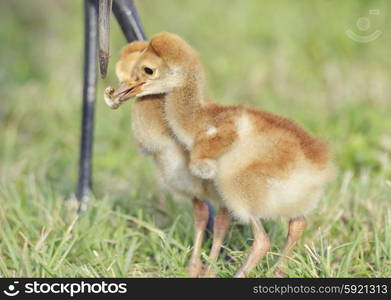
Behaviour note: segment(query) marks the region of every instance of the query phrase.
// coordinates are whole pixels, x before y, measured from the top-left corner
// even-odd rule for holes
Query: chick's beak
[[[114,97],[119,97],[120,102],[123,102],[129,99],[138,95],[142,90],[141,88],[144,83],[145,82],[132,82],[130,83],[122,83],[114,93]]]
[[[116,89],[109,87],[105,89],[104,100],[105,98],[106,103],[110,108],[115,109],[119,107],[122,103],[137,95],[142,92],[142,87],[145,82],[125,82],[120,84],[120,86]]]

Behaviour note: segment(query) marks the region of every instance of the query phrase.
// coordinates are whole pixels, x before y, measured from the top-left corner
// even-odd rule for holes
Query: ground
[[[75,212],[74,190],[76,185],[79,142],[82,57],[82,5],[77,1],[1,1],[0,8],[0,97],[0,276],[45,276],[172,277],[185,276],[185,268],[191,249],[192,236],[191,205],[189,200],[179,204],[166,193],[161,192],[154,178],[154,168],[150,159],[139,154],[130,129],[130,102],[114,112],[107,108],[103,100],[103,87],[115,83],[114,64],[125,41],[114,21],[112,28],[112,54],[108,79],[99,82],[94,149],[94,196],[87,211],[78,217]],[[339,170],[337,179],[329,187],[318,209],[308,220],[308,228],[291,258],[288,274],[293,277],[391,277],[391,271],[391,94],[390,27],[390,1],[255,1],[167,1],[145,0],[136,2],[148,36],[163,30],[179,33],[199,51],[208,73],[207,89],[209,97],[228,104],[241,103],[271,111],[291,118],[330,144]],[[219,263],[219,277],[230,277],[243,261],[252,239],[249,228],[235,224],[226,241],[223,255]],[[272,250],[250,276],[263,277],[272,275],[272,267],[283,244],[287,226],[285,220],[265,220],[264,224],[271,237]],[[355,42],[345,34],[349,28],[363,36],[380,29],[381,36],[368,43]],[[360,16],[369,19],[371,27],[365,31],[362,20],[356,24]],[[203,255],[206,260],[209,245],[205,244]]]

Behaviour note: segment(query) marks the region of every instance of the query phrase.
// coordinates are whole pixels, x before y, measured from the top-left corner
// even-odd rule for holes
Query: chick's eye
[[[149,75],[152,75],[154,71],[150,68],[146,67],[144,67],[144,72]]]

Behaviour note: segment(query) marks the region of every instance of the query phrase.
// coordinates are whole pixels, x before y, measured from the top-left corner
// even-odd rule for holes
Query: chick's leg
[[[251,217],[251,225],[254,237],[253,245],[249,255],[246,261],[235,276],[237,278],[241,278],[246,277],[249,273],[259,262],[265,255],[270,248],[270,244],[268,236],[263,227],[261,222],[257,219]]]
[[[297,242],[300,238],[301,237],[306,225],[306,220],[303,216],[298,218],[290,219],[289,224],[289,228],[287,237],[284,248],[282,252],[282,256],[280,258],[277,263],[277,266],[279,266],[276,271],[275,274],[276,277],[287,277],[287,275],[282,271],[280,267],[287,262],[288,257],[292,249]]]
[[[187,270],[188,274],[192,277],[198,277],[201,271],[203,266],[201,260],[201,254],[202,244],[204,237],[205,230],[208,222],[208,217],[209,213],[207,204],[203,201],[193,197],[193,206],[194,228],[194,245],[192,255],[188,265]]]
[[[221,208],[216,216],[213,229],[213,242],[211,250],[209,257],[209,264],[206,268],[204,275],[206,277],[216,277],[216,272],[212,269],[217,261],[221,248],[222,244],[230,226],[232,218],[226,208]]]

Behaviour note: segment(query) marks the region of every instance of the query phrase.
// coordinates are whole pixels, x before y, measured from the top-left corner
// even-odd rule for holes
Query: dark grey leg
[[[113,0],[113,11],[116,18],[128,42],[136,40],[145,40],[146,38],[145,34],[142,27],[137,11],[132,0]]]
[[[94,114],[96,93],[97,73],[97,57],[98,35],[98,2],[95,0],[84,0],[84,7],[85,29],[84,36],[84,72],[83,95],[82,120],[81,146],[80,151],[79,177],[78,179],[77,198],[80,202],[79,212],[80,211],[84,210],[86,206],[92,186],[91,172],[92,168],[91,164],[93,139]]]
[[[208,221],[206,229],[207,229],[206,234],[206,238],[209,238],[211,233],[213,232],[215,217],[216,215],[215,210],[210,202],[210,201],[203,199],[203,201],[207,203],[209,213],[208,216]]]

